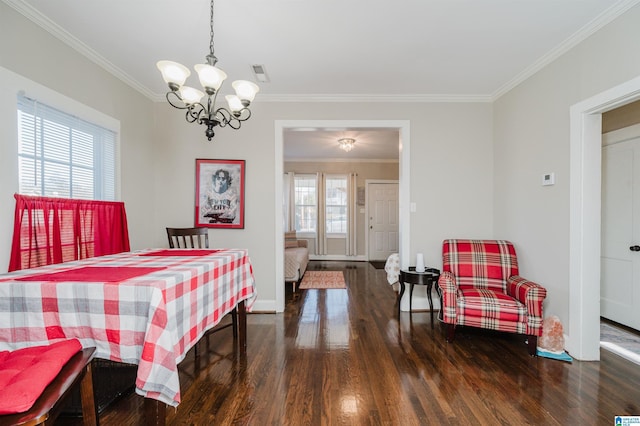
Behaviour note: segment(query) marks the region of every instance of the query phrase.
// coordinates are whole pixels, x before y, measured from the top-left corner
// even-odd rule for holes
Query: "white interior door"
[[[368,189],[368,198],[367,202],[368,210],[368,254],[369,260],[386,260],[389,255],[399,251],[399,186],[397,182],[395,183],[369,183],[367,187]]]
[[[640,329],[640,137],[602,147],[602,221],[601,274],[601,316],[636,329]]]

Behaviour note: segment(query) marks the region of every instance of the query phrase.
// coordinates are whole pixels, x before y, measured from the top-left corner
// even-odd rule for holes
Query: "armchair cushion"
[[[526,306],[504,293],[485,289],[469,289],[461,292],[458,302],[457,312],[459,317],[458,320],[466,325],[497,330],[513,332],[522,334],[526,333],[527,315],[527,311]]]

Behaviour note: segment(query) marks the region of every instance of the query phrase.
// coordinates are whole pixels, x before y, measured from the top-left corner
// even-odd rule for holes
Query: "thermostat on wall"
[[[542,175],[542,184],[543,186],[554,185],[555,183],[555,173],[546,173]]]

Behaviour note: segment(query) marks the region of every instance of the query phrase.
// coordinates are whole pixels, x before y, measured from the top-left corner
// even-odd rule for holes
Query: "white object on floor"
[[[399,279],[400,268],[399,255],[398,253],[392,253],[388,258],[385,264],[385,270],[387,274],[387,279],[390,285],[397,283]]]

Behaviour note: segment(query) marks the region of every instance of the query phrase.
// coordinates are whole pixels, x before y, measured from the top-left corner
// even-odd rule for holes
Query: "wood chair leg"
[[[446,323],[445,325],[446,341],[450,343],[454,341],[455,335],[455,324]]]
[[[538,337],[534,335],[528,335],[527,337],[528,351],[530,356],[536,356],[537,354],[537,343]]]

